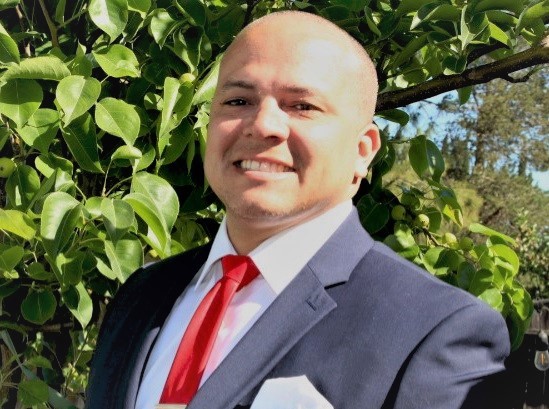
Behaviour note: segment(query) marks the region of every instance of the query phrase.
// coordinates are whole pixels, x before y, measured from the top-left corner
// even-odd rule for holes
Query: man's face
[[[346,65],[347,56],[337,43],[323,39],[294,40],[290,42],[271,33],[263,36],[261,32],[249,35],[234,45],[225,57],[221,68],[217,90],[212,103],[205,160],[205,172],[210,185],[226,206],[228,221],[235,218],[258,227],[281,226],[279,230],[312,218],[354,195],[358,186],[357,179],[366,175],[368,163],[373,155],[369,138],[378,131],[360,111],[359,95],[354,95],[356,76]]]

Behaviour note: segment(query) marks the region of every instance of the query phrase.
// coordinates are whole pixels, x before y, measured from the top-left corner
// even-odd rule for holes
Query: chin
[[[260,225],[285,225],[290,226],[304,221],[316,215],[315,206],[309,206],[305,203],[298,204],[296,203],[282,203],[279,201],[266,201],[263,197],[263,200],[252,201],[250,200],[245,201],[241,200],[236,206],[227,206],[227,212],[243,221]]]

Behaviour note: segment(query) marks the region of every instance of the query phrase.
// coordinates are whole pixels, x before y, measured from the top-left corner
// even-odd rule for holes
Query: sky
[[[547,192],[549,192],[549,171],[544,171],[546,172],[533,172],[532,175],[534,181],[534,185],[536,185],[541,189]]]

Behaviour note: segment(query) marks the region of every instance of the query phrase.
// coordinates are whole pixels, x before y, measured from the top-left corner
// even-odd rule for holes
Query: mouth
[[[294,168],[278,163],[266,161],[252,160],[247,159],[245,160],[240,160],[233,163],[238,168],[247,171],[254,171],[270,173],[278,173],[295,172]]]

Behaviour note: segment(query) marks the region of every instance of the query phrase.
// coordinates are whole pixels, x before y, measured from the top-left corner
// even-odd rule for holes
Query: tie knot
[[[221,260],[224,277],[231,279],[239,283],[237,291],[249,284],[253,279],[259,275],[259,271],[250,257],[238,255],[226,255]]]

